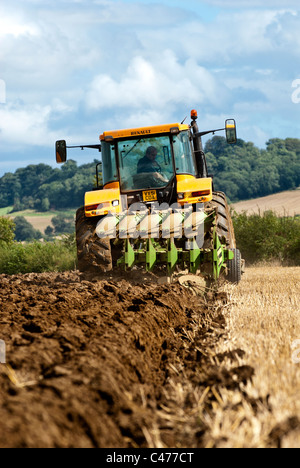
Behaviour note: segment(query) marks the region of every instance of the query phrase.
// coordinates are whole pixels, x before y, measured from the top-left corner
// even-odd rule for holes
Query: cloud
[[[120,76],[120,80],[115,80],[106,74],[100,74],[93,79],[87,95],[87,106],[92,109],[118,108],[137,109],[147,108],[160,110],[170,105],[174,106],[195,100],[199,103],[207,102],[211,104],[216,102],[216,97],[218,89],[216,80],[210,72],[197,64],[194,60],[190,59],[183,64],[178,63],[175,53],[166,50],[156,63],[152,63],[139,56],[132,59],[127,68]]]
[[[27,108],[20,106],[16,107],[9,105],[4,107],[0,107],[0,133],[2,141],[10,142],[15,147],[26,145],[42,146],[54,136],[49,133],[48,124],[51,113],[51,106],[42,107],[37,105]]]
[[[22,16],[17,14],[16,13],[14,17],[10,17],[4,13],[1,12],[0,23],[0,38],[9,35],[15,38],[20,36],[29,35],[33,36],[38,35],[38,29],[35,24],[31,21],[28,22],[23,20]]]
[[[287,53],[288,51],[290,56],[295,56],[299,57],[300,45],[300,13],[290,11],[286,11],[278,14],[272,23],[266,28],[266,33],[270,39],[273,49],[277,51]]]
[[[300,14],[285,9],[273,11],[266,9],[259,12],[255,10],[231,13],[225,12],[217,16],[213,22],[205,23],[197,19],[184,23],[177,23],[170,27],[167,36],[162,29],[155,32],[146,30],[139,34],[139,39],[145,50],[161,51],[173,44],[173,48],[181,59],[189,55],[205,66],[228,66],[254,62],[267,59],[269,54],[275,53],[280,45],[281,34],[285,36],[284,49],[288,55],[292,53],[300,37],[299,29],[300,23]],[[278,66],[272,54],[271,58],[274,64]],[[292,27],[289,34],[289,27]]]
[[[98,129],[97,122],[84,122],[84,118],[81,113],[76,107],[69,106],[63,101],[57,98],[52,100],[49,104],[44,106],[36,104],[30,105],[25,105],[22,103],[9,103],[4,106],[0,106],[0,137],[3,151],[4,146],[8,153],[29,147],[53,147],[55,141],[59,139],[78,140],[86,139],[88,143],[90,138],[94,141],[98,139]],[[80,132],[78,135],[78,124],[80,127]],[[78,118],[78,122],[74,123],[76,118]]]

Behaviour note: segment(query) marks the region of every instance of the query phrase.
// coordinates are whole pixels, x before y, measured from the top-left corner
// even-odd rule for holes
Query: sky
[[[299,138],[300,102],[300,11],[299,0],[272,1],[242,0],[139,0],[11,0],[7,2],[1,1],[0,8],[0,175],[31,164],[45,163],[55,167],[55,140],[66,139],[68,145],[99,144],[99,134],[107,130],[180,122],[194,109],[198,110],[200,131],[223,127],[225,118],[236,118],[238,137],[263,148],[270,138]],[[96,150],[70,150],[69,157],[83,164],[100,157]]]

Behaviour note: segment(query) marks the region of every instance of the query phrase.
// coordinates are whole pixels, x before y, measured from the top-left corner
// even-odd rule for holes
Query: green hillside
[[[19,169],[14,173],[7,173],[0,178],[0,209],[3,215],[8,214],[7,207],[13,207],[12,211],[21,212],[25,210],[34,210],[40,212],[47,212],[50,210],[58,210],[73,209],[77,208],[83,204],[84,193],[92,188],[94,184],[95,166],[99,161],[79,166],[75,161],[70,160],[60,168],[53,168],[45,164],[31,165]]]
[[[210,173],[214,175],[214,184],[216,189],[224,191],[230,200],[233,202],[261,197],[288,190],[295,189],[300,186],[300,140],[296,139],[288,138],[284,140],[278,139],[271,139],[266,144],[266,149],[258,149],[253,143],[238,140],[236,145],[231,146],[227,145],[225,138],[216,136],[205,144],[205,151],[208,163]]]

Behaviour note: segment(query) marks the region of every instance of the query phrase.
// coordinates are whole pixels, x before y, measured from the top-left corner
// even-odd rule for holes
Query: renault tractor
[[[233,144],[237,141],[235,120],[229,118],[225,123],[225,128],[199,132],[197,111],[192,110],[190,124],[176,123],[103,132],[100,136],[100,143],[93,145],[67,146],[66,140],[56,141],[56,163],[64,163],[67,159],[67,148],[92,148],[101,152],[101,163],[97,164],[94,188],[85,193],[83,206],[76,212],[76,236],[79,271],[96,274],[109,272],[118,269],[129,270],[166,271],[170,276],[176,271],[187,271],[202,276],[211,282],[222,277],[235,284],[241,280],[242,266],[241,254],[236,245],[232,220],[225,193],[214,190],[213,177],[208,172],[206,157],[202,145],[202,136],[224,130],[228,144]]]

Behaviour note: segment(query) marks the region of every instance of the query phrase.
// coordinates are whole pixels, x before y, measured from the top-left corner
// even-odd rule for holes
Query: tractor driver
[[[138,174],[143,173],[160,173],[161,171],[161,167],[156,160],[157,154],[157,149],[153,146],[151,146],[147,148],[145,156],[141,159],[139,161],[137,167],[137,172]]]
[[[162,175],[162,168],[156,160],[157,154],[157,149],[153,146],[149,146],[147,149],[144,157],[138,161],[137,168],[137,173],[147,185],[147,186],[151,187],[155,186],[161,187],[165,186],[169,181],[163,173]]]

